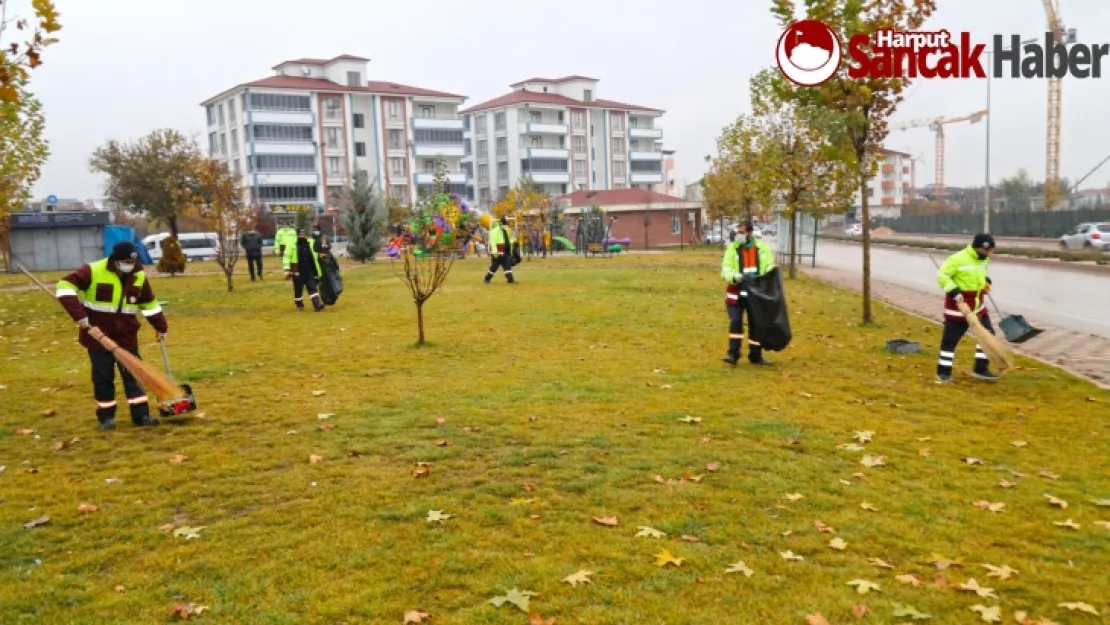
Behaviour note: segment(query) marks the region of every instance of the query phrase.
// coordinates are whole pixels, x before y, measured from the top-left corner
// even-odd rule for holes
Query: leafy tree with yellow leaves
[[[861,219],[863,223],[863,323],[872,323],[870,276],[870,217],[867,183],[877,169],[877,161],[871,157],[881,148],[888,133],[888,120],[902,100],[909,81],[904,78],[873,78],[853,79],[847,73],[850,57],[843,54],[840,71],[827,82],[815,87],[799,87],[779,76],[775,82],[777,95],[798,105],[800,112],[819,111],[820,122],[828,125],[834,144],[840,148],[842,160],[853,169],[861,197]],[[805,0],[805,17],[795,15],[795,0],[771,0],[771,11],[785,30],[799,19],[819,19],[835,32],[845,45],[856,34],[872,36],[879,30],[910,31],[918,30],[936,9],[936,0]]]
[[[24,88],[30,77],[30,70],[42,65],[41,55],[44,49],[48,46],[58,42],[57,38],[50,36],[63,28],[58,21],[59,15],[52,0],[31,0],[34,17],[33,21],[17,18],[9,21],[8,12],[9,0],[0,0],[0,103],[18,105],[27,94]],[[18,37],[24,41],[10,41]]]
[[[48,144],[43,135],[45,123],[40,102],[27,90],[25,81],[16,86],[19,96],[15,101],[0,101],[0,251],[7,267],[7,241],[10,213],[19,211],[30,196],[31,187],[40,176],[41,168],[49,154]]]
[[[796,278],[799,215],[819,216],[831,213],[842,213],[849,208],[855,187],[853,169],[842,159],[836,145],[830,141],[827,125],[817,123],[815,112],[802,116],[794,103],[777,100],[772,87],[774,72],[764,69],[751,79],[751,95],[760,157],[756,162],[761,189],[790,221],[789,238],[789,278]]]
[[[726,218],[738,220],[749,219],[757,212],[765,213],[770,210],[766,189],[761,183],[758,174],[761,168],[759,162],[762,157],[758,125],[750,115],[741,115],[736,121],[724,128],[717,140],[717,154],[712,157],[706,157],[710,164],[709,170],[703,179],[703,185],[707,216],[710,221],[720,221]],[[722,236],[722,245],[726,242]]]
[[[197,154],[191,159],[189,168],[192,209],[204,222],[207,228],[216,233],[219,239],[219,249],[216,259],[225,274],[228,292],[232,292],[234,267],[240,256],[239,238],[253,226],[254,211],[244,200],[244,195],[240,183],[240,177],[232,172],[223,162]]]

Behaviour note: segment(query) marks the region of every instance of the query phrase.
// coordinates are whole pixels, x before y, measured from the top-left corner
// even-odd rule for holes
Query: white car
[[[862,225],[860,224],[855,224],[845,229],[845,236],[862,236],[863,232]]]
[[[219,253],[220,246],[217,233],[180,233],[179,240],[183,253],[189,263],[200,260],[214,260]],[[142,240],[153,261],[158,262],[162,255],[162,243],[171,233],[161,233],[154,235],[150,235]]]

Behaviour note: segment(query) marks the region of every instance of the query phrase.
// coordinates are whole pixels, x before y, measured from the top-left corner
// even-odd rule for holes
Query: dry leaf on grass
[[[987,607],[980,605],[976,605],[969,608],[970,610],[978,613],[982,621],[985,622],[996,623],[1001,622],[1001,610],[1000,606]]]
[[[81,503],[78,507],[78,513],[83,514],[89,514],[98,511],[98,506],[88,503]]]
[[[678,568],[684,562],[684,558],[674,556],[668,550],[664,550],[656,555],[656,560],[655,565],[659,567],[665,567],[668,565],[672,565]]]
[[[1066,501],[1054,496],[1050,494],[1045,493],[1043,496],[1047,499],[1050,505],[1058,507],[1062,509],[1067,509],[1068,505]]]
[[[933,564],[939,570],[945,570],[951,567],[963,567],[963,562],[962,558],[951,559],[939,554],[933,553],[926,562]]]
[[[893,616],[898,617],[908,617],[914,620],[926,620],[932,618],[932,615],[926,614],[919,611],[913,606],[911,605],[892,602],[892,606],[894,609]]]
[[[112,588],[116,592],[121,593],[126,591],[126,588],[122,585],[117,585]]]
[[[178,454],[170,458],[168,462],[175,464],[179,464],[187,462],[191,459],[187,456]]]
[[[193,616],[199,616],[209,609],[207,606],[200,605],[193,603],[184,604],[177,603],[172,606],[171,613],[171,618],[182,620],[187,620]]]
[[[56,416],[57,413],[55,409],[46,409],[41,412],[42,417],[51,417]]]
[[[635,537],[643,537],[660,539],[667,535],[663,532],[647,526],[638,526],[639,531],[635,535]]]
[[[872,504],[868,502],[864,502],[860,504],[860,508],[867,511],[878,512],[877,508]]]
[[[858,594],[867,594],[873,590],[881,592],[881,588],[879,584],[874,583],[867,580],[863,580],[857,579],[858,580],[853,580],[847,583],[847,585],[855,587]]]
[[[36,432],[34,429],[24,428],[16,429],[15,428],[14,433],[18,436],[32,436],[36,434]]]
[[[1013,446],[1019,448],[1023,448],[1028,446],[1028,442],[1020,440],[1016,440],[1009,443]]]
[[[199,539],[201,530],[206,528],[203,526],[196,527],[182,526],[173,530],[173,536],[184,538],[187,540]]]
[[[442,417],[439,417],[435,419],[436,424],[441,425],[446,423],[446,419]]]
[[[880,558],[874,557],[868,559],[869,563],[878,568],[882,568],[892,570],[895,568],[894,566]]]
[[[434,522],[442,524],[445,520],[452,518],[453,515],[443,513],[442,511],[436,510],[429,510],[426,517],[426,521],[430,523]]]
[[[335,430],[338,427],[334,424],[322,424],[317,428],[321,431],[326,432]]]
[[[537,613],[529,615],[529,621],[528,625],[555,625],[556,621],[556,617],[552,617],[548,619],[544,619],[542,614]]]
[[[1038,475],[1047,479],[1054,480],[1059,480],[1060,476],[1051,471],[1045,470],[1039,473]]]
[[[321,462],[325,459],[322,456],[314,454],[309,456],[309,460],[310,464],[316,464]]]
[[[563,579],[563,581],[569,584],[573,587],[577,587],[578,583],[591,583],[589,576],[593,574],[592,572],[585,570],[581,570],[570,575]]]
[[[1070,518],[1065,521],[1061,522],[1054,522],[1053,525],[1072,529],[1077,530],[1081,528],[1080,524],[1076,523]]]
[[[847,549],[848,543],[841,538],[837,537],[832,539],[829,543],[829,547],[838,550],[842,550]]]
[[[598,524],[609,527],[613,527],[618,526],[619,522],[616,517],[593,517],[593,521]]]
[[[793,561],[804,561],[804,557],[793,553],[792,550],[788,550],[784,552],[779,552],[780,557],[786,560]]]
[[[814,521],[814,525],[820,533],[827,533],[831,534],[836,532],[835,528],[829,526],[818,519]]]
[[[680,536],[680,540],[690,543],[696,543],[700,540],[695,536],[685,535]]]
[[[325,390],[316,390],[312,391],[312,396],[315,397],[319,397],[323,396],[328,392]]]
[[[858,431],[853,434],[853,439],[860,443],[867,443],[872,441],[872,437],[876,433],[872,431]]]
[[[981,566],[989,571],[987,577],[995,577],[1004,580],[1010,579],[1013,575],[1018,573],[1018,571],[1006,565],[1000,566],[996,566],[984,563]]]
[[[865,447],[855,443],[848,443],[844,444],[837,445],[837,448],[843,450],[856,452],[865,450]]]
[[[922,457],[930,457],[932,454],[931,450],[927,448],[924,448],[919,450],[918,454]]]
[[[416,467],[411,473],[412,477],[416,478],[427,477],[431,472],[431,467]]]
[[[981,509],[989,511],[993,513],[1001,513],[1005,507],[1005,503],[1001,502],[997,502],[993,503],[988,501],[977,501],[972,504]]]
[[[792,494],[787,494],[784,498],[791,502],[800,500],[805,497],[797,492]]]
[[[969,578],[966,582],[957,584],[956,587],[957,589],[976,593],[981,598],[998,598],[994,593],[994,589],[980,586],[974,578]]]
[[[402,625],[420,625],[427,619],[431,618],[428,613],[420,611],[406,611],[403,616],[403,621]]]
[[[869,468],[877,467],[886,465],[886,456],[876,456],[866,455],[861,459],[860,464]]]
[[[819,612],[805,616],[806,625],[831,625],[827,619]]]
[[[872,613],[872,609],[865,604],[857,604],[852,607],[852,612],[855,617],[859,620],[863,620],[868,613]]]
[[[23,524],[22,523],[22,527],[29,529],[42,526],[48,524],[51,520],[49,516],[43,516],[31,520]]]
[[[528,591],[523,591],[513,588],[508,591],[505,595],[492,598],[489,602],[496,607],[500,607],[506,603],[508,603],[527,613],[529,609],[530,598],[536,596],[536,593]]]
[[[687,415],[679,420],[679,421],[690,424],[700,423],[703,420],[699,417],[694,417]]]
[[[738,561],[728,567],[725,571],[726,574],[740,573],[750,578],[754,572],[742,561]]]
[[[1100,614],[1094,607],[1086,603],[1080,602],[1066,602],[1058,604],[1058,607],[1073,611],[1078,611],[1090,614],[1098,617]]]
[[[720,464],[713,462],[709,462],[711,463],[707,463],[705,467],[707,471],[712,472],[717,472],[720,468]]]
[[[1002,488],[1007,489],[1016,487],[1017,484],[1004,479],[1003,479],[997,484]]]
[[[971,457],[966,457],[961,460],[969,465],[986,465],[983,461],[977,458]]]
[[[895,579],[901,583],[915,587],[919,587],[923,582],[915,576],[911,574],[904,574],[895,576]]]

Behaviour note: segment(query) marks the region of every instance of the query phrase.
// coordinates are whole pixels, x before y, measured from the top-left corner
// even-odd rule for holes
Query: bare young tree
[[[233,279],[234,267],[240,257],[240,237],[253,225],[254,209],[245,203],[238,176],[231,172],[224,163],[198,154],[191,160],[192,189],[196,212],[208,227],[213,229],[219,238],[218,253],[216,259],[225,274],[228,292],[233,291]]]

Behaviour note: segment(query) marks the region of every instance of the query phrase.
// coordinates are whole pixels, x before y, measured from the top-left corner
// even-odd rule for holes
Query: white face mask
[[[132,272],[135,267],[135,263],[118,263],[117,265],[121,273],[127,274]]]

